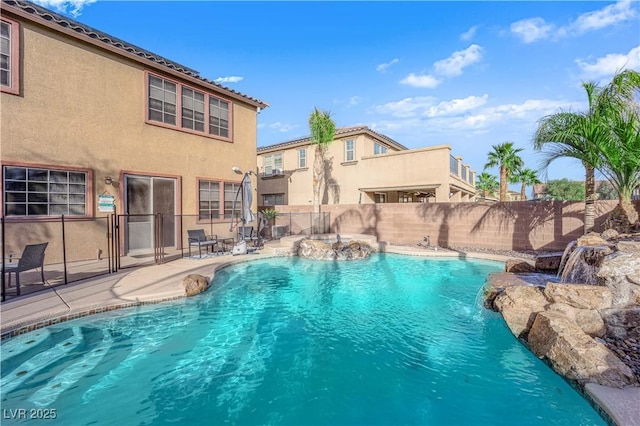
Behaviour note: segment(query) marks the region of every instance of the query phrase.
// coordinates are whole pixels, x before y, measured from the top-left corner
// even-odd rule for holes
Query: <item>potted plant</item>
[[[271,208],[270,209],[266,209],[261,212],[263,216],[263,217],[267,222],[267,227],[269,235],[268,234],[269,239],[273,239],[274,234],[273,229],[274,225],[275,227],[275,222],[279,214],[275,209]]]

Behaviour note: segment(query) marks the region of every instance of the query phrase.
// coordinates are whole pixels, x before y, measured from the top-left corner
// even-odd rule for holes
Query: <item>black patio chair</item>
[[[43,285],[45,284],[44,269],[44,257],[48,242],[43,243],[26,245],[18,261],[4,264],[5,273],[8,273],[8,286],[11,286],[11,273],[15,274],[16,278],[16,294],[20,296],[20,273],[26,271],[38,268],[41,268],[41,276]]]

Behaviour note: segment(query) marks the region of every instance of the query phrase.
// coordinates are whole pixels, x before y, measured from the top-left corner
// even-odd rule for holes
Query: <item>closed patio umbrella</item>
[[[247,172],[244,177],[242,185],[242,198],[243,204],[242,219],[244,224],[249,223],[254,221],[255,217],[251,209],[253,199],[252,190],[252,185],[250,176]]]

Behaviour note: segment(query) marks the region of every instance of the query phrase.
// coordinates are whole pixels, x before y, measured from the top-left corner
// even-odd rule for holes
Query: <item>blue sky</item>
[[[366,125],[410,148],[447,144],[480,174],[492,145],[511,140],[521,149],[526,168],[538,169],[541,157],[531,149],[531,138],[539,118],[562,110],[583,111],[587,103],[581,81],[608,82],[615,71],[622,68],[640,69],[640,2],[548,1],[527,2],[503,1],[326,2],[94,1],[40,0],[39,4],[74,17],[79,21],[199,71],[202,76],[271,104],[258,117],[258,147],[308,136],[307,118],[314,107],[330,111],[337,126]],[[547,179],[567,178],[581,180],[585,173],[578,162],[563,160],[548,169]]]

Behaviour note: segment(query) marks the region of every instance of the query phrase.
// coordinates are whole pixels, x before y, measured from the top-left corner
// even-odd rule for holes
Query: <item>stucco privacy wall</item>
[[[15,164],[90,168],[89,211],[99,218],[108,215],[97,210],[97,194],[107,194],[115,196],[118,213],[123,213],[124,187],[124,173],[177,178],[176,214],[197,215],[198,178],[238,183],[242,178],[230,169],[235,165],[245,171],[255,169],[256,131],[256,106],[233,98],[233,143],[145,123],[146,105],[146,70],[210,93],[212,88],[199,85],[196,79],[186,77],[182,80],[173,75],[145,67],[141,64],[19,17],[14,17],[20,23],[21,93],[17,95],[2,93],[0,121],[2,162]],[[13,224],[6,237],[18,235],[22,239],[6,249],[19,252],[25,243],[34,241],[25,237],[40,229],[42,239],[59,234],[58,225],[29,223],[25,225]],[[89,252],[92,257],[106,237],[101,226],[86,226],[83,241],[96,240]],[[229,233],[229,222],[221,220],[213,229],[223,236]],[[103,183],[106,176],[114,178],[113,186]],[[203,227],[209,231],[209,224],[194,223],[191,227]],[[82,254],[67,253],[73,258],[81,258]],[[49,239],[51,246],[57,243]]]
[[[552,202],[526,201],[505,203],[435,203],[348,205],[322,205],[322,212],[330,212],[331,232],[375,234],[380,240],[392,243],[408,244],[422,242],[425,236],[429,236],[433,245],[444,246],[488,248],[510,250],[541,250],[562,251],[570,241],[583,234],[584,202]],[[596,206],[596,229],[600,229],[607,216],[616,205],[617,201],[597,201]],[[277,210],[282,213],[310,212],[311,206],[277,206]],[[635,202],[636,209],[640,210],[640,202]],[[287,221],[283,216],[282,223]]]

